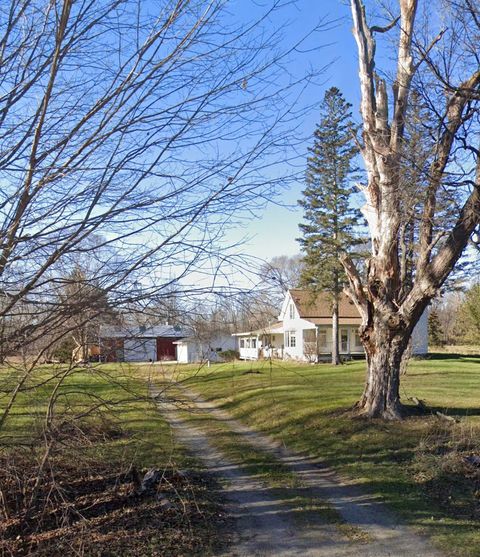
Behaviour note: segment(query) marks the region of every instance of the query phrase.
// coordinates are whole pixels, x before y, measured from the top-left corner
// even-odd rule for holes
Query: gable
[[[296,309],[296,313],[298,314],[298,309],[297,309],[294,301],[291,295],[291,291],[290,290],[286,292],[284,300],[282,306],[281,311],[278,317],[278,321],[282,322],[289,319],[289,312],[290,304],[294,304],[294,305]]]
[[[287,298],[293,301],[297,310],[299,317],[317,324],[327,324],[331,322],[332,313],[331,304],[331,298],[328,293],[320,293],[316,295],[307,290],[299,289],[291,289],[288,293]],[[354,303],[342,292],[339,301],[339,320],[344,324],[353,324],[351,325],[361,324],[361,317]],[[284,307],[288,308],[288,305]]]

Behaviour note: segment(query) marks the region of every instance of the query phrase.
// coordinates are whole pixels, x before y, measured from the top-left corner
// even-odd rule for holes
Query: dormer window
[[[291,303],[289,307],[289,315],[290,319],[294,319],[295,317],[295,307],[293,303]]]

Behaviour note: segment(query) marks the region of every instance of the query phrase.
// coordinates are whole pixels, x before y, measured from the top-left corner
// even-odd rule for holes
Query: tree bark
[[[404,414],[404,410],[400,400],[399,388],[402,365],[402,359],[408,347],[411,334],[411,328],[395,327],[390,326],[388,321],[396,321],[395,316],[391,315],[391,319],[380,318],[377,313],[371,327],[362,334],[366,353],[367,365],[367,374],[365,387],[361,398],[357,405],[360,414],[371,418],[400,419]]]
[[[407,347],[404,352],[401,363],[400,368],[400,374],[403,376],[407,374],[409,362],[411,358],[413,349],[413,344],[411,336],[410,338]]]

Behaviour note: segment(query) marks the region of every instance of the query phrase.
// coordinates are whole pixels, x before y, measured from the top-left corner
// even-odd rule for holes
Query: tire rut
[[[255,449],[269,454],[295,473],[307,490],[310,498],[319,501],[328,501],[343,519],[347,530],[349,525],[367,534],[362,543],[349,541],[335,525],[330,523],[318,524],[318,520],[313,520],[307,529],[299,527],[295,520],[295,511],[287,501],[276,496],[271,489],[240,465],[234,463],[212,445],[207,434],[184,419],[175,403],[165,397],[165,391],[152,386],[152,394],[157,397],[159,409],[169,422],[177,439],[209,470],[226,483],[227,512],[236,521],[235,548],[229,548],[222,556],[286,556],[303,555],[307,557],[409,557],[416,554],[425,557],[442,557],[442,553],[433,548],[428,540],[401,523],[378,499],[362,491],[359,487],[344,481],[334,472],[316,459],[294,453],[269,437],[253,430],[179,383],[172,382],[172,386],[179,389],[196,412],[206,413],[212,418],[221,422]]]

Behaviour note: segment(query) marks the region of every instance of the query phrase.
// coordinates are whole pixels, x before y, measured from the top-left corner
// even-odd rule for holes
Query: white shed
[[[180,363],[197,363],[209,361],[214,362],[223,361],[222,352],[236,349],[236,341],[230,334],[218,334],[206,340],[191,336],[174,342],[177,349],[177,361]]]

